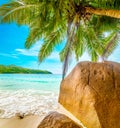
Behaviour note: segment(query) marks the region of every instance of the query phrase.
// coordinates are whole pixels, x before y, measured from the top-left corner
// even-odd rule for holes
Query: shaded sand
[[[43,119],[41,117],[34,115],[29,115],[31,116],[26,116],[22,119],[21,119],[18,117],[13,117],[9,119],[0,119],[0,128],[37,128],[37,126],[41,123],[39,122]]]

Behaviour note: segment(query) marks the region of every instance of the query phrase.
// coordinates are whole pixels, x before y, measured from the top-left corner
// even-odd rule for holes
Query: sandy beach
[[[52,75],[23,75],[25,74],[19,75],[11,75],[7,74],[5,75],[0,75],[0,128],[37,128],[43,118],[51,111],[55,111],[59,108],[57,107],[58,105],[58,96],[59,82],[61,77],[60,76]],[[24,118],[22,119],[20,119],[18,115],[15,113],[19,113],[20,115],[24,114]]]
[[[59,88],[61,77],[62,76],[56,75],[14,75],[14,77],[11,75],[1,75],[0,78],[1,87],[3,87],[3,89],[0,89],[0,128],[37,128],[37,127],[45,116],[50,112],[53,111],[57,111],[66,115],[73,119],[75,122],[75,120],[70,113],[60,106],[58,102],[59,90]],[[24,114],[24,118],[22,119],[20,119],[18,115],[16,113]],[[79,125],[80,121],[76,121]],[[19,87],[20,89],[17,88]],[[7,78],[7,82],[6,80]]]
[[[33,115],[28,115],[30,116],[26,116],[22,119],[20,119],[20,118],[16,116],[17,117],[13,117],[9,119],[0,119],[0,128],[37,128],[37,126],[41,123],[39,122],[43,119],[39,116]]]
[[[42,116],[43,117],[36,115],[30,115],[26,116],[22,119],[21,119],[17,116],[12,117],[8,119],[0,119],[0,128],[37,128],[38,126],[42,120],[46,115]],[[59,110],[58,108],[57,112],[64,114],[69,117],[77,123],[77,124],[82,125],[80,121],[71,114],[70,112],[65,109],[59,104]]]

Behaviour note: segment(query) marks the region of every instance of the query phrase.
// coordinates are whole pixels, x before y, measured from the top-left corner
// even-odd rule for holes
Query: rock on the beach
[[[88,62],[82,62],[77,64],[77,65],[69,75],[63,80],[61,84],[59,98],[59,102],[69,111],[76,117],[88,128],[120,128],[120,65],[119,63],[111,62],[100,63]]]
[[[69,118],[63,114],[61,114],[57,112],[52,112],[46,116],[42,121],[38,127],[39,128],[81,128],[83,127],[79,126],[76,124]]]

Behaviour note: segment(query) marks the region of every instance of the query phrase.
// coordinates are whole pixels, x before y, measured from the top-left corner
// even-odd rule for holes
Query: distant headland
[[[5,74],[9,73],[12,74],[16,73],[21,74],[52,74],[52,72],[44,70],[30,69],[21,67],[14,65],[4,66],[6,65],[0,65],[0,74]]]

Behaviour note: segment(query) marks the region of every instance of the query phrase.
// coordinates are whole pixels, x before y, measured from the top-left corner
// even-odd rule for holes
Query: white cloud
[[[27,56],[38,56],[39,48],[40,50],[41,44],[43,42],[39,41],[31,48],[29,49],[15,49],[15,51],[19,54],[21,54]]]
[[[42,43],[42,40],[40,43],[40,41],[36,43],[32,48],[28,49],[16,49],[14,50],[18,53],[16,54],[19,54],[27,56],[33,56],[37,57]],[[49,56],[45,59],[49,60],[52,60],[59,61],[59,52],[55,51],[53,51],[50,56]]]
[[[37,56],[38,55],[38,51],[31,50],[21,49],[17,49],[14,51],[16,51],[20,54],[27,56]]]
[[[1,56],[14,58],[18,58],[16,54],[10,54],[4,53],[0,53]]]

